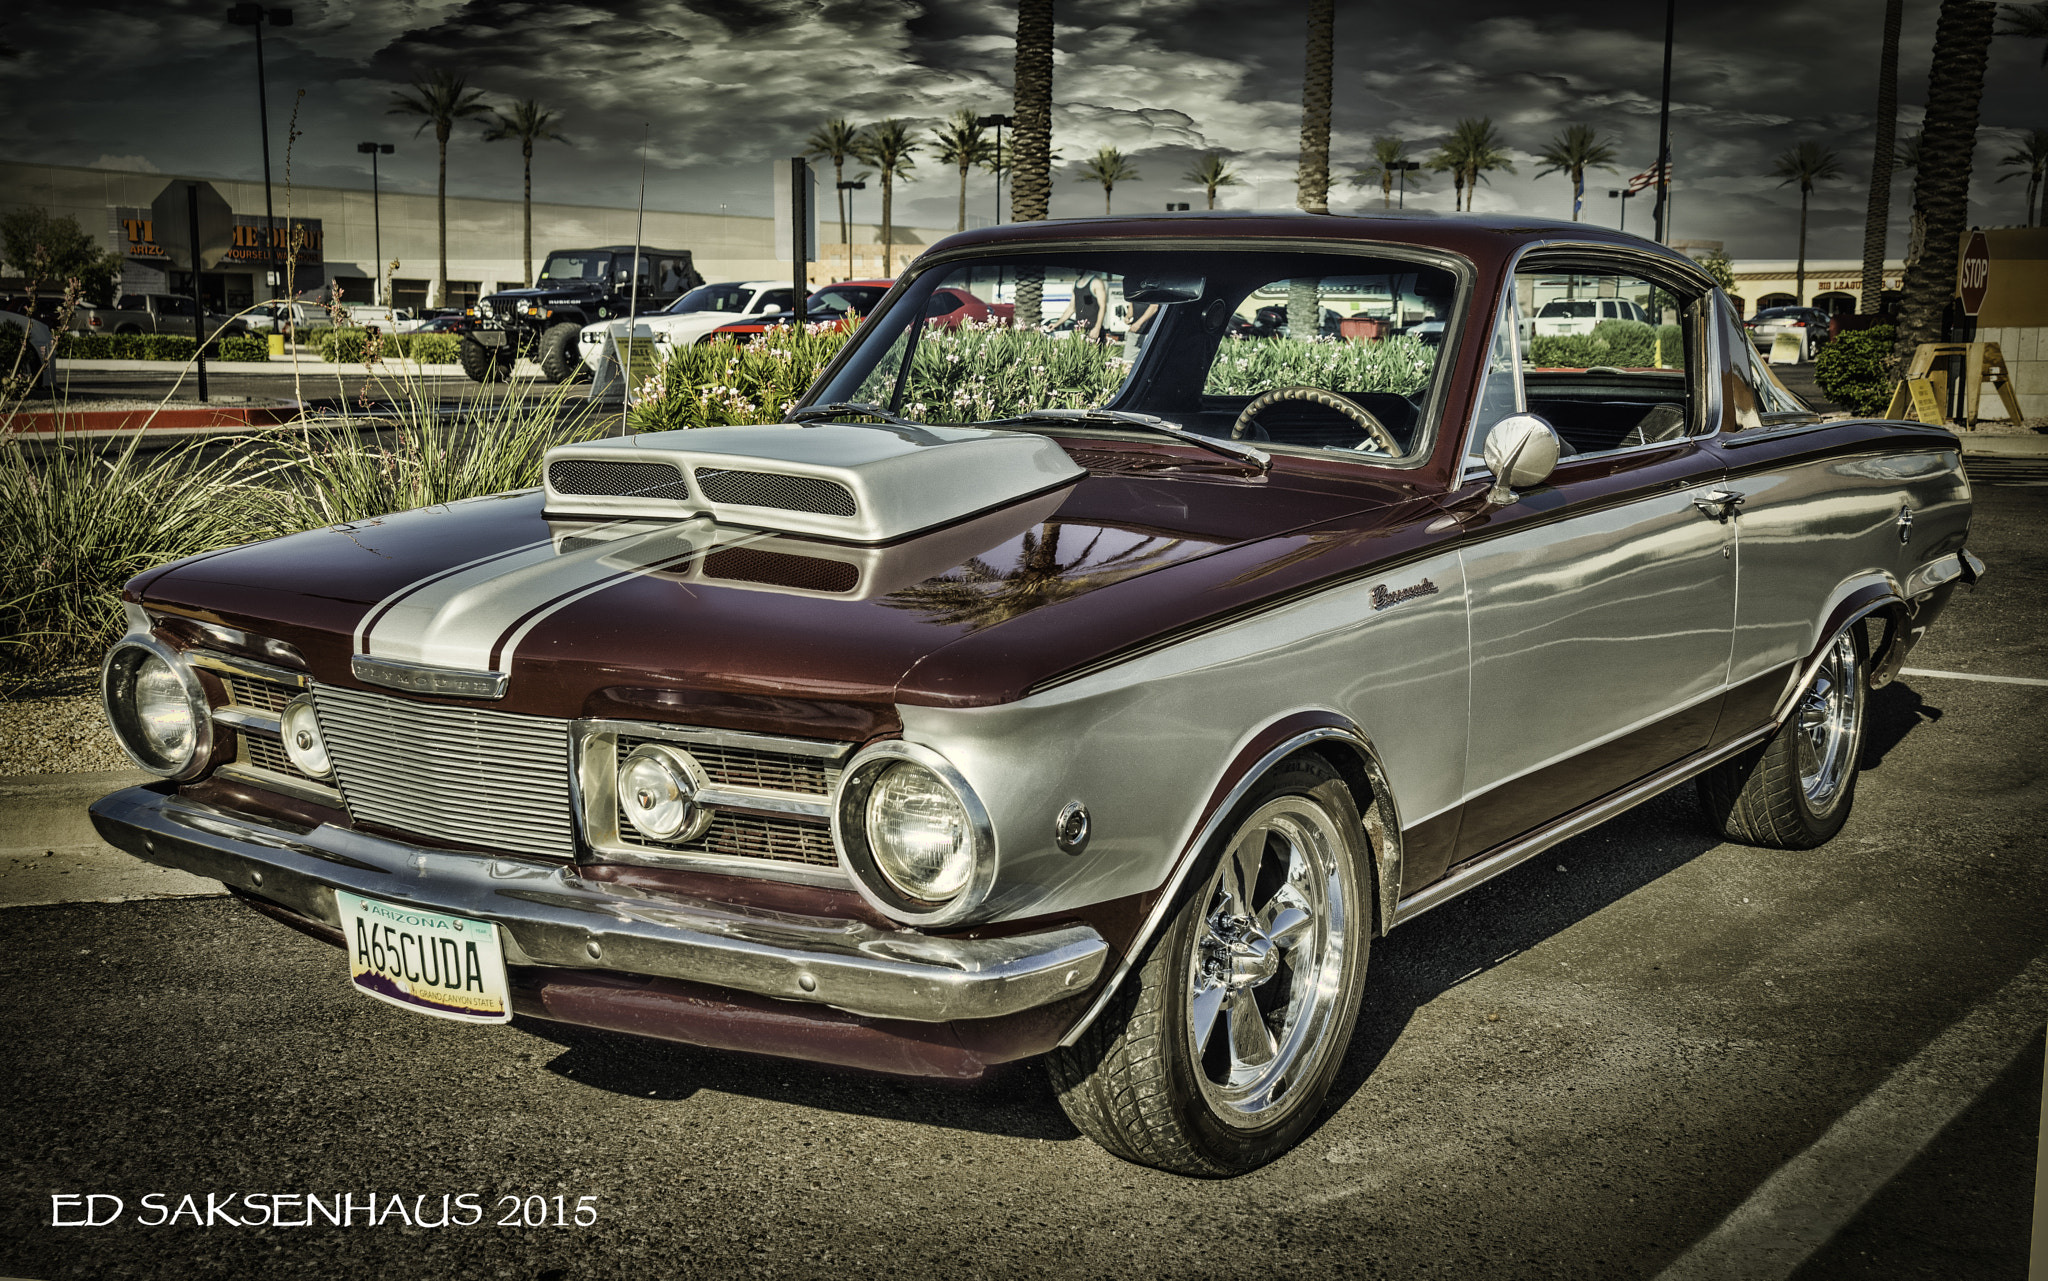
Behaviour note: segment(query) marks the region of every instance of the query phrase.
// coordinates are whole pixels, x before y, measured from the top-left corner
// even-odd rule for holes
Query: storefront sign
[[[170,265],[169,257],[158,237],[150,208],[117,207],[114,212],[117,225],[125,242],[125,257],[157,265]],[[224,270],[236,267],[266,268],[272,260],[265,242],[264,218],[260,215],[235,214],[232,245],[216,269]],[[293,219],[289,228],[280,216],[273,231],[277,262],[282,266],[294,240],[298,243],[294,262],[301,267],[323,265],[323,232],[321,219]]]

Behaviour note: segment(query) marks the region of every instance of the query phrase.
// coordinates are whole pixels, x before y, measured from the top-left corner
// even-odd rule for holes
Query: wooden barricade
[[[1971,428],[1978,420],[1982,385],[1991,382],[2009,419],[2016,424],[2022,417],[2009,372],[1998,343],[1923,343],[1917,348],[1905,377],[1897,387],[1884,417],[1915,420],[1939,426],[1945,424],[1948,395],[1946,370],[1933,370],[1935,361],[1961,354],[1966,362],[1963,380],[1964,403],[1962,425]]]

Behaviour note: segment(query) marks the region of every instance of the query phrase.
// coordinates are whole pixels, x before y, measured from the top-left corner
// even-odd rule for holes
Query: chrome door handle
[[[1718,521],[1724,521],[1738,513],[1745,500],[1746,496],[1740,492],[1725,490],[1712,490],[1691,500],[1697,509]]]

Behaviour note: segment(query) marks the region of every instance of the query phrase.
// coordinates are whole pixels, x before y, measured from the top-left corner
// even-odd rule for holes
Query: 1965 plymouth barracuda
[[[1827,842],[1851,812],[1866,703],[1979,563],[1965,548],[1972,503],[1953,435],[1913,423],[1820,419],[1775,381],[1713,283],[1682,255],[1591,226],[1502,219],[1211,215],[1017,224],[959,234],[920,257],[784,423],[624,436],[556,447],[541,486],[199,556],[137,577],[124,592],[132,629],[105,661],[106,710],[132,756],[162,782],[111,794],[92,809],[104,837],[141,858],[219,879],[256,910],[344,949],[336,977],[397,1006],[458,1019],[536,1018],[902,1074],[964,1079],[1041,1054],[1077,1127],[1120,1157],[1192,1175],[1229,1175],[1277,1157],[1311,1127],[1352,1035],[1374,938],[1663,789],[1695,779],[1707,820],[1731,839],[1792,850]],[[1659,367],[1540,368],[1524,355],[1523,321],[1563,298],[1622,298],[1667,322]],[[1296,306],[1343,298],[1443,335],[1358,341],[1229,336],[1275,288]],[[1152,324],[1135,344],[1048,332],[1049,305],[1093,275]],[[926,303],[943,286],[1016,303],[1015,326],[932,326]]]

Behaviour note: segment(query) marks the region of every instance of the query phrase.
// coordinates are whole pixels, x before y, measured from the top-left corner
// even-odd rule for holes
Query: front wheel
[[[1357,1016],[1370,942],[1368,853],[1358,808],[1342,779],[1320,757],[1302,756],[1277,767],[1245,799],[1202,878],[1112,1003],[1074,1046],[1055,1051],[1049,1063],[1062,1105],[1080,1131],[1121,1159],[1187,1175],[1222,1178],[1256,1168],[1286,1153],[1312,1125],[1340,1067]]]
[[[459,345],[459,360],[465,374],[475,381],[481,383],[500,381],[510,373],[514,360],[510,347],[488,348],[473,338],[465,335]]]
[[[1843,629],[1829,642],[1813,675],[1775,735],[1767,743],[1701,774],[1696,788],[1709,821],[1727,838],[1746,844],[1789,850],[1814,848],[1833,838],[1848,820],[1858,775],[1868,690],[1866,670],[1868,650],[1861,623]]]
[[[581,326],[573,323],[563,323],[546,328],[539,341],[539,362],[543,374],[550,383],[561,383],[573,381],[586,373],[578,347]]]

